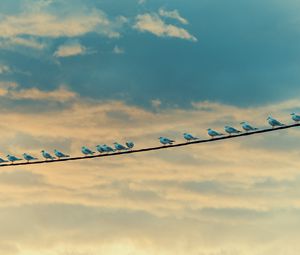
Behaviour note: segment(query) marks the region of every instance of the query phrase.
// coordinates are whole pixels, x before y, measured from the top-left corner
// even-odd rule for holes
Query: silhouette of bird
[[[19,161],[23,159],[18,158],[13,155],[7,155],[8,160],[13,163],[16,161]]]
[[[122,150],[127,150],[127,148],[121,144],[120,144],[116,142],[114,144],[115,149],[119,151]]]
[[[9,161],[7,160],[3,160],[5,159],[0,158],[0,163],[4,163]]]
[[[300,120],[300,115],[298,115],[295,113],[291,113],[290,116],[291,114],[292,118],[295,122],[299,122]]]
[[[134,143],[130,141],[126,142],[126,145],[128,149],[132,149],[134,147]]]

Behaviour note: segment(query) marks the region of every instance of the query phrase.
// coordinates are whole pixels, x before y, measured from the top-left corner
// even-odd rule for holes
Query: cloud
[[[197,38],[189,33],[188,31],[184,29],[171,24],[167,24],[155,13],[148,13],[144,14],[141,14],[136,17],[136,22],[134,26],[134,28],[142,32],[149,32],[156,35],[156,36],[163,37],[173,37],[188,40],[195,42],[197,41]]]
[[[188,24],[188,21],[179,14],[178,10],[168,11],[165,10],[161,8],[159,10],[159,15],[163,17],[174,19],[178,21],[183,24]]]
[[[15,100],[19,100],[23,99],[28,100],[48,101],[65,102],[76,98],[77,94],[73,92],[68,90],[65,86],[61,86],[55,90],[49,91],[43,91],[37,88],[20,89],[18,84],[13,82],[0,82],[0,96],[5,97],[9,99]]]
[[[77,42],[69,42],[71,43],[67,43],[58,47],[59,48],[55,51],[54,56],[59,57],[67,57],[79,55],[83,55],[87,53],[87,49],[84,46]]]
[[[10,67],[6,65],[0,64],[0,74],[10,73],[11,71]]]
[[[124,49],[119,47],[119,46],[116,45],[113,50],[113,53],[118,54],[124,54],[125,53]]]

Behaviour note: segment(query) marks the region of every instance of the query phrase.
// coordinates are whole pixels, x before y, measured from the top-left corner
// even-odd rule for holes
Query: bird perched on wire
[[[49,153],[44,150],[41,151],[43,157],[47,160],[50,159],[50,160],[54,160],[56,158],[54,157]]]
[[[169,145],[167,144],[172,145],[175,141],[165,137],[159,137],[159,139],[160,143],[164,145]]]
[[[92,155],[96,153],[85,146],[82,146],[81,151],[83,154],[87,156],[88,155]]]
[[[268,116],[267,120],[268,122],[272,127],[273,128],[277,126],[284,126],[284,124],[283,124],[277,120],[273,118],[270,116]]]
[[[8,162],[8,161],[1,158],[0,159],[0,163],[3,163]]]
[[[229,135],[241,133],[241,131],[236,129],[233,127],[229,126],[225,126],[224,128],[225,132],[227,132]]]
[[[70,156],[63,153],[62,152],[55,149],[54,148],[54,153],[56,156],[57,157],[60,159],[61,158],[65,158],[70,157]]]
[[[36,158],[26,153],[23,153],[23,158],[28,162],[33,160],[37,160],[39,158]]]
[[[258,129],[252,126],[247,122],[244,121],[240,123],[242,126],[242,127],[246,132],[253,131],[257,130]]]
[[[300,115],[298,115],[295,113],[291,113],[290,116],[291,114],[292,118],[295,122],[299,122],[300,120]]]
[[[188,140],[187,141],[197,140],[200,138],[195,137],[192,135],[188,133],[184,133],[183,135],[184,139]]]
[[[16,161],[19,161],[23,159],[18,158],[13,155],[7,155],[8,160],[13,163]]]
[[[101,148],[103,148],[105,152],[114,152],[115,150],[111,147],[105,144],[101,146],[103,147]]]
[[[117,151],[126,150],[128,149],[123,145],[116,142],[114,142],[114,146]]]
[[[207,131],[208,131],[208,135],[212,137],[210,138],[214,138],[215,137],[225,135],[222,133],[220,133],[210,128],[208,128]]]
[[[126,142],[126,145],[128,149],[132,149],[134,147],[134,143],[130,141]]]
[[[106,152],[104,148],[102,147],[104,146],[98,145],[97,144],[96,148],[99,153],[103,153]]]

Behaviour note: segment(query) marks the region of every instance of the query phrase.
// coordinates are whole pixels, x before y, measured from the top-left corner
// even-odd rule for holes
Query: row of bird
[[[107,153],[120,151],[131,150],[134,146],[134,142],[126,142],[126,146],[119,143],[115,142],[113,148],[105,144],[96,146],[96,150],[100,153]],[[70,157],[70,156],[62,152],[55,149],[54,152],[54,157],[48,152],[44,150],[41,151],[42,157],[46,160],[50,160],[61,159]],[[226,125],[224,128],[225,131],[229,136],[240,133],[243,132],[231,126]],[[281,126],[284,126],[284,124],[270,116],[267,119],[269,125],[273,128]],[[240,122],[241,126],[244,131],[249,132],[258,130],[258,128],[254,127],[247,122]],[[0,158],[0,163],[4,163],[9,161],[13,163],[17,161],[24,160],[13,155],[7,155],[7,160]],[[207,132],[210,137],[213,138],[225,135],[225,134],[212,129],[208,127]],[[82,146],[81,151],[84,156],[93,156],[96,152],[92,150],[85,146]],[[172,145],[175,141],[166,137],[159,137],[159,140],[162,145]],[[183,136],[186,141],[189,142],[200,139],[188,133],[184,133]],[[31,161],[38,160],[38,158],[24,152],[23,157],[27,162]],[[292,119],[296,122],[300,122],[300,115],[293,113],[291,115]]]

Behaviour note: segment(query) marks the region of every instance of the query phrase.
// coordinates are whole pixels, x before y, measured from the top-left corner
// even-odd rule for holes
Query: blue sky
[[[52,90],[64,84],[81,95],[98,99],[120,99],[132,104],[150,108],[152,99],[159,99],[164,107],[190,107],[193,101],[209,100],[244,106],[256,105],[283,100],[291,97],[298,92],[299,44],[299,34],[297,13],[298,3],[294,1],[283,3],[279,1],[194,1],[150,1],[140,2],[131,0],[116,4],[109,1],[73,1],[71,6],[68,1],[51,1],[38,4],[34,1],[1,1],[1,14],[3,26],[12,26],[7,19],[8,15],[14,17],[33,18],[39,12],[41,16],[52,15],[52,19],[44,21],[44,25],[50,27],[65,20],[73,20],[77,24],[89,17],[86,23],[86,29],[68,33],[68,28],[63,28],[55,34],[53,30],[44,33],[37,25],[32,27],[28,25],[14,32],[15,44],[4,35],[1,40],[1,62],[16,71],[2,75],[2,79],[17,82],[24,88],[35,87],[46,90]],[[184,29],[190,37],[161,32],[154,35],[153,30],[169,25],[176,29]],[[151,22],[157,27],[137,29],[138,15],[150,15]],[[57,54],[60,47],[70,47],[74,45],[76,51],[64,57]],[[168,14],[175,10],[186,23],[176,19],[160,15],[160,13]],[[91,16],[100,16],[109,24],[90,25],[94,22]],[[21,26],[22,18],[16,21]],[[162,22],[156,23],[158,19]]]
[[[223,127],[228,124],[240,129],[240,121],[247,121],[259,128],[267,127],[266,117],[270,114],[287,124],[293,123],[289,114],[300,111],[299,89],[300,75],[299,2],[290,0],[284,2],[275,0],[252,1],[190,0],[125,0],[119,1],[97,0],[1,0],[0,5],[0,158],[10,153],[19,157],[25,152],[41,158],[40,150],[44,149],[52,153],[55,148],[73,156],[81,155],[80,148],[84,145],[94,149],[97,144],[134,141],[137,148],[159,145],[157,137],[166,136],[181,142],[183,131],[205,139],[208,127],[224,132]],[[299,157],[299,131],[295,128],[260,135],[195,146],[118,157],[50,164],[5,168],[0,170],[0,254],[13,255],[172,255],[265,255],[295,255],[299,253],[299,196],[300,192]]]

